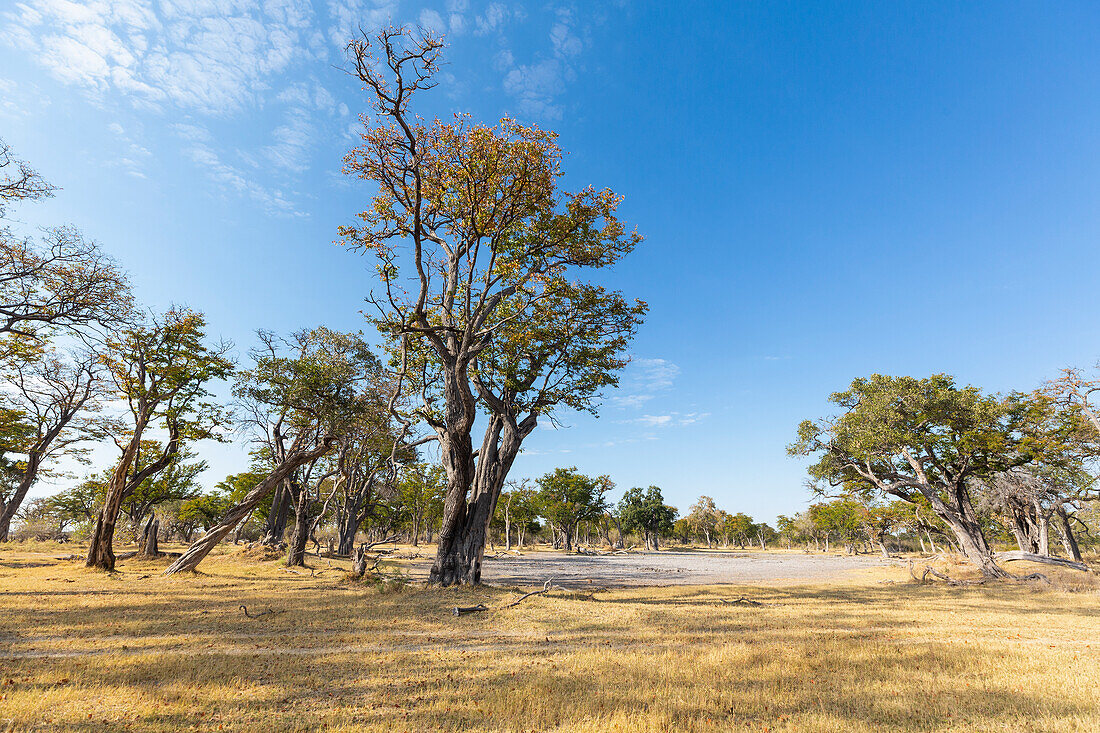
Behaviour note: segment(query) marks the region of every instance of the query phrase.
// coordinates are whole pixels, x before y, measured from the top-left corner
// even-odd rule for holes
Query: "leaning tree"
[[[227,356],[231,345],[224,343],[206,344],[205,319],[201,313],[185,308],[174,307],[161,316],[151,316],[146,323],[124,328],[108,340],[102,360],[118,401],[122,404],[123,420],[120,431],[111,436],[122,454],[112,472],[92,536],[86,565],[112,571],[114,567],[113,535],[123,502],[147,480],[157,475],[174,462],[184,442],[205,439],[221,439],[228,418],[220,408],[210,400],[209,384],[213,381],[223,379],[232,372],[233,364]],[[150,442],[143,440],[146,431],[160,428],[167,438],[156,444],[154,457],[143,454]]]
[[[847,390],[833,394],[829,400],[840,408],[839,414],[816,421],[806,420],[799,427],[798,440],[787,449],[792,455],[816,457],[808,472],[819,485],[842,486],[850,493],[861,492],[869,496],[889,494],[916,504],[922,496],[955,536],[964,555],[988,577],[1008,576],[996,563],[972,500],[970,483],[1031,462],[1057,448],[1057,441],[1044,431],[1048,411],[1042,402],[1017,394],[1007,396],[985,395],[975,387],[957,387],[950,376],[942,374],[923,379],[877,375],[854,380]]]
[[[335,332],[320,326],[284,340],[262,332],[263,346],[252,353],[253,367],[239,374],[234,390],[238,404],[239,422],[260,445],[270,448],[271,460],[267,476],[253,487],[223,517],[166,569],[165,575],[195,569],[208,553],[278,487],[300,468],[316,461],[330,452],[352,424],[375,406],[375,399],[363,390],[378,362],[360,335]]]
[[[444,585],[478,583],[490,520],[512,463],[539,420],[560,407],[593,411],[600,391],[617,383],[616,372],[626,363],[625,350],[645,311],[644,302],[628,303],[621,294],[576,279],[582,269],[609,266],[633,249],[641,237],[626,230],[615,214],[621,199],[609,190],[561,191],[561,153],[553,133],[505,119],[490,127],[460,116],[449,122],[426,121],[409,111],[411,97],[433,86],[442,43],[429,34],[390,29],[348,44],[353,69],[371,96],[374,118],[365,117],[362,143],[345,156],[345,172],[378,185],[378,191],[356,225],[340,229],[346,246],[375,256],[382,287],[370,297],[372,319],[386,338],[404,388],[421,402],[414,415],[433,430],[448,477],[443,519],[430,581]],[[479,448],[473,448],[475,422],[485,427]]]

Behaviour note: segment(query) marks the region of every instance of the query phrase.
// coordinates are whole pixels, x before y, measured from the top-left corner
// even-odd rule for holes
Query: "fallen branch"
[[[274,610],[270,609],[256,614],[251,614],[247,609],[246,605],[242,604],[238,608],[243,611],[245,616],[250,619],[253,619],[268,615],[273,615],[282,612],[279,610]]]
[[[457,617],[471,613],[494,610],[499,611],[516,606],[521,602],[529,597],[546,594],[552,590],[566,590],[558,586],[553,586],[553,577],[544,583],[543,587],[539,590],[526,593],[521,596],[512,602],[494,609],[489,608],[483,604],[471,607],[453,607],[452,614]]]
[[[752,600],[742,596],[735,600],[723,599],[718,599],[723,603],[729,605],[762,606],[775,605]]]
[[[516,606],[522,601],[531,596],[540,595],[550,592],[553,583],[553,579],[545,581],[543,588],[540,590],[527,593],[510,603],[501,607],[501,609],[510,608]]]
[[[1028,561],[1066,567],[1080,571],[1089,572],[1088,566],[1083,563],[1056,557],[1041,555],[1019,551],[1011,551],[1009,552],[1001,552],[995,554],[995,559],[1002,562],[1015,561]]]

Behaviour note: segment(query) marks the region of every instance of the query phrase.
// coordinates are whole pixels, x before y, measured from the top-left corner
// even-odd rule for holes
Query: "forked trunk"
[[[295,521],[293,534],[288,548],[287,565],[292,567],[297,566],[302,568],[305,564],[305,554],[310,532],[310,518],[309,513],[311,502],[308,492],[302,489],[298,500],[295,505]]]
[[[278,547],[282,542],[292,503],[292,498],[289,484],[291,479],[279,483],[274,493],[272,501],[272,505],[265,523],[262,544],[269,547]]]
[[[142,552],[143,556],[152,558],[159,557],[160,554],[158,545],[159,527],[159,521],[151,516],[150,520],[145,529],[142,545]]]
[[[1009,577],[1007,573],[996,564],[971,503],[965,486],[960,485],[947,493],[953,501],[953,506],[947,506],[935,492],[925,493],[937,513],[952,531],[958,542],[958,547],[968,560],[979,568],[985,578],[1000,578]]]
[[[499,415],[491,418],[475,464],[469,438],[444,436],[440,444],[448,477],[443,520],[438,537],[437,555],[429,575],[429,583],[447,586],[460,584],[469,585],[480,583],[481,571],[491,518],[509,471],[524,439],[535,428],[535,417],[530,415],[519,427]]]

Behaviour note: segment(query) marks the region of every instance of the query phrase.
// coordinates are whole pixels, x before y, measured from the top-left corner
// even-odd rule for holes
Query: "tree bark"
[[[1061,524],[1063,544],[1067,553],[1074,561],[1081,562],[1082,556],[1075,536],[1072,530],[1071,524],[1068,513],[1063,506],[1059,506],[1056,510]]]
[[[116,467],[109,482],[103,506],[98,515],[95,529],[91,539],[86,566],[113,571],[116,557],[113,552],[113,539],[115,527],[121,508],[122,501],[146,479],[157,474],[169,465],[178,452],[180,446],[179,425],[169,420],[169,438],[160,457],[132,476],[127,475],[138,456],[140,441],[149,419],[147,415],[135,421],[135,429],[119,463]]]
[[[1083,563],[1046,555],[1041,555],[1023,552],[1014,551],[1010,552],[997,553],[996,558],[1003,561],[1020,560],[1025,560],[1039,563],[1063,566],[1087,572],[1089,568]]]
[[[272,504],[265,524],[263,537],[261,541],[263,545],[274,548],[279,546],[283,541],[292,501],[289,483],[292,479],[288,477],[285,481],[281,482],[275,491],[272,500]]]
[[[287,565],[293,567],[303,567],[305,563],[305,554],[310,532],[310,520],[309,513],[311,502],[311,498],[306,488],[302,487],[297,501],[295,505],[295,519],[294,530],[288,548]]]
[[[36,481],[42,455],[36,451],[28,455],[27,466],[17,487],[0,512],[0,542],[7,542],[9,538],[10,524],[34,482]]]
[[[160,524],[158,520],[151,516],[150,520],[146,527],[144,534],[142,552],[143,556],[153,558],[160,556],[158,541]]]
[[[444,585],[479,584],[489,525],[509,470],[519,452],[522,441],[535,428],[536,420],[533,414],[518,425],[505,416],[495,415],[490,418],[475,466],[471,443],[468,438],[453,440],[448,436],[441,436],[441,446],[448,477],[443,522],[439,533],[437,554],[429,575],[429,583]]]

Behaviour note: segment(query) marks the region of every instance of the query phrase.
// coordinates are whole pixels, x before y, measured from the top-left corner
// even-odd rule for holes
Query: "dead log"
[[[1066,567],[1080,571],[1089,572],[1089,568],[1084,563],[1057,557],[1042,555],[1020,551],[1009,551],[994,554],[995,559],[1002,562],[1015,561],[1028,561],[1046,564]]]
[[[478,604],[477,606],[469,607],[454,607],[452,613],[456,617],[468,614],[490,610],[488,607],[482,604]]]

